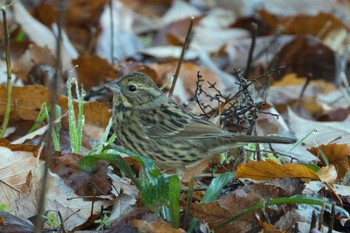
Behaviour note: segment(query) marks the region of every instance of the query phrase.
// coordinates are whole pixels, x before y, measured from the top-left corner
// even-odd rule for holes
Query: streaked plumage
[[[161,167],[180,169],[184,167],[221,152],[227,151],[232,148],[241,146],[249,142],[266,143],[294,143],[295,139],[291,138],[279,137],[254,136],[240,135],[225,131],[217,127],[212,123],[201,118],[188,111],[167,97],[154,83],[149,76],[142,73],[134,72],[126,75],[114,82],[105,85],[114,92],[112,115],[113,121],[113,128],[121,145],[134,152],[151,158]]]

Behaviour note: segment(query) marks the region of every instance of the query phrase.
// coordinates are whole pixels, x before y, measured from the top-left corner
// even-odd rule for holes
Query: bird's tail
[[[241,135],[237,135],[233,138],[235,142],[252,143],[271,143],[288,144],[292,144],[296,142],[298,140],[295,138],[284,137],[274,136],[259,136]]]

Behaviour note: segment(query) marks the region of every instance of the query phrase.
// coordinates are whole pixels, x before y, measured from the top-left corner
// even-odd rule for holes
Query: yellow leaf
[[[324,153],[327,158],[329,163],[333,165],[338,174],[338,179],[342,179],[345,175],[349,168],[349,166],[350,146],[346,144],[341,144],[331,143],[333,144],[322,145],[308,149],[311,153],[317,156],[321,161],[321,166],[322,166],[326,165],[325,161],[324,161],[322,156],[320,156],[320,150]]]
[[[249,161],[248,163],[240,165],[236,170],[237,178],[248,178],[256,180],[268,180],[278,178],[300,178],[310,180],[320,180],[319,176],[315,172],[303,165],[299,164],[293,164],[281,165],[277,163],[272,160],[267,160],[265,161]]]

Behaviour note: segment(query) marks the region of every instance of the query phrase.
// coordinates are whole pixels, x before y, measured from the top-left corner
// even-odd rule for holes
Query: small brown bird
[[[212,123],[190,112],[167,97],[155,84],[150,77],[145,74],[137,72],[132,72],[122,77],[116,81],[104,85],[114,92],[112,115],[113,127],[118,139],[122,146],[134,152],[152,159],[162,168],[172,168],[179,171],[183,170],[185,166],[193,164],[214,155],[248,143],[283,143],[288,144],[293,143],[297,140],[293,138],[270,136],[258,136],[238,135],[219,128]]]

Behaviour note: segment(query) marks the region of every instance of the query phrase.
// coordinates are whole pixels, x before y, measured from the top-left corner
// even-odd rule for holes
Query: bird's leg
[[[181,181],[185,174],[185,167],[177,167],[176,169],[176,173],[180,181]]]

